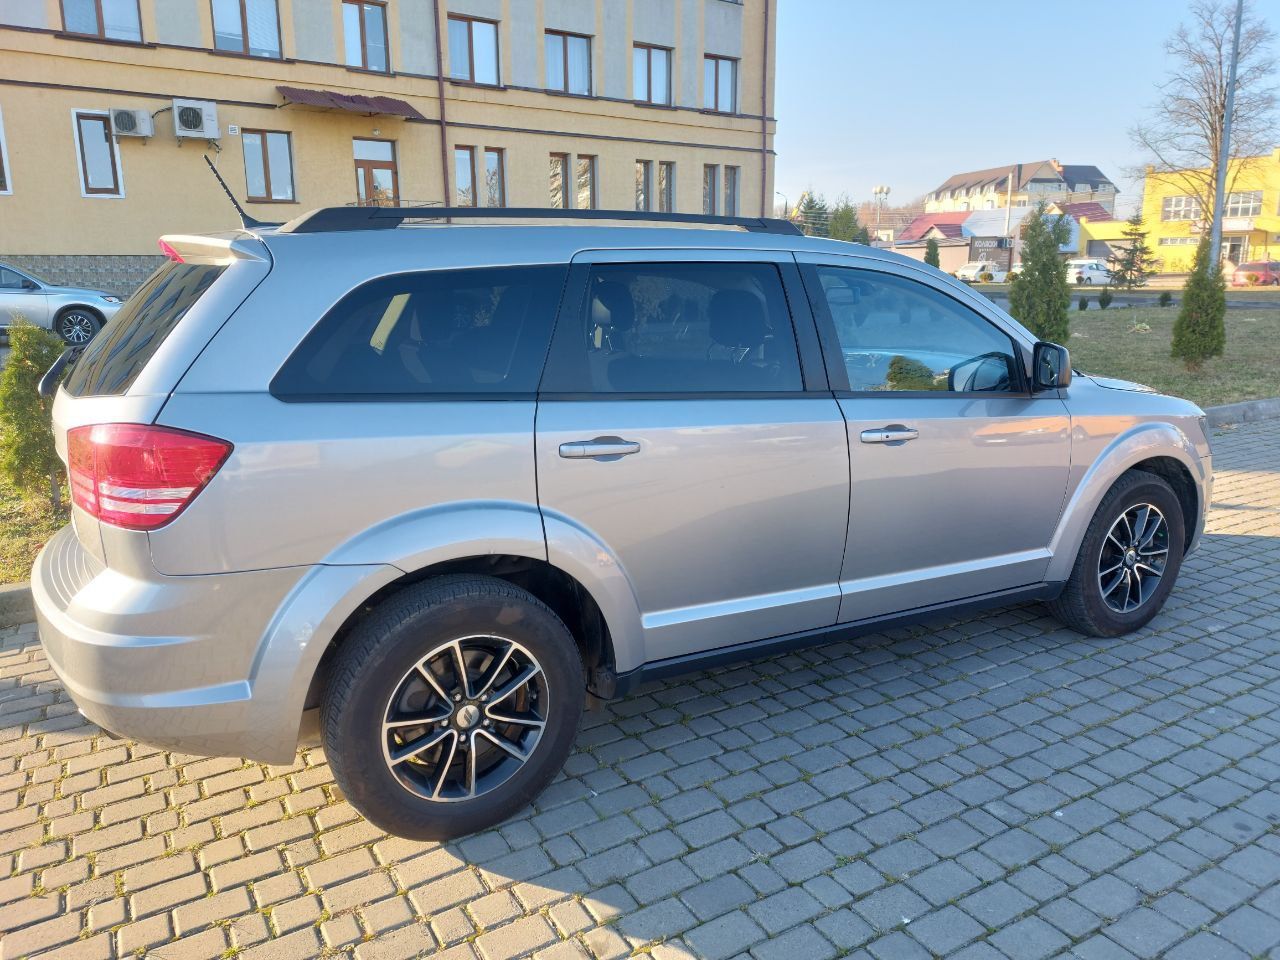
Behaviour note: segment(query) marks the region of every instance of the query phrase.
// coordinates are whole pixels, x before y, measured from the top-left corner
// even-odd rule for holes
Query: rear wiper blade
[[[38,387],[39,396],[45,399],[52,397],[56,391],[64,371],[74,364],[84,350],[84,345],[67,347],[40,380]]]

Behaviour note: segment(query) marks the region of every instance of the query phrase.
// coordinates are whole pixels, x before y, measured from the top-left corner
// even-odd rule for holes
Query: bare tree
[[[1175,187],[1199,199],[1204,220],[1211,217],[1224,123],[1228,76],[1235,23],[1235,0],[1197,0],[1191,6],[1189,24],[1182,24],[1164,46],[1174,65],[1159,89],[1162,97],[1146,121],[1132,130],[1133,141],[1148,156],[1147,179]],[[1260,155],[1273,150],[1276,89],[1272,84],[1276,63],[1271,54],[1272,28],[1254,13],[1254,0],[1246,0],[1241,32],[1236,90],[1229,154],[1227,193],[1231,192],[1236,178]]]

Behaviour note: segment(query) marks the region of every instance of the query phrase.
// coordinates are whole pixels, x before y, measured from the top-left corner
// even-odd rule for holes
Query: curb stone
[[[1280,416],[1280,397],[1249,401],[1205,408],[1208,425],[1214,427],[1255,421]],[[34,606],[29,583],[22,582],[8,585],[0,585],[0,629],[34,621]]]

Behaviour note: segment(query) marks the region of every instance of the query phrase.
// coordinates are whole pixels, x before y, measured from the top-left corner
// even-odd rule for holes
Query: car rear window
[[[536,392],[567,270],[566,266],[523,266],[414,272],[376,279],[352,290],[323,316],[270,383],[273,396],[292,401],[407,399],[444,395],[505,395]]]
[[[157,270],[126,302],[121,309],[89,344],[74,365],[64,383],[64,388],[74,396],[120,395],[124,394],[181,319],[226,268],[222,266],[169,262]]]

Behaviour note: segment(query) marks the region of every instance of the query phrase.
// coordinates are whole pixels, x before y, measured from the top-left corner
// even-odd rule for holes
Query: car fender
[[[550,510],[543,510],[548,562],[572,577],[589,592],[599,608],[609,629],[613,650],[615,671],[621,674],[640,666],[645,662],[643,631],[640,607],[633,584],[616,554],[592,531],[566,515]]]
[[[1155,457],[1168,457],[1176,460],[1188,470],[1196,484],[1200,518],[1205,514],[1204,493],[1207,480],[1205,468],[1191,439],[1173,424],[1166,422],[1147,422],[1138,424],[1113,438],[1093,461],[1070,495],[1050,545],[1052,556],[1046,575],[1048,582],[1064,582],[1069,578],[1086,531],[1103,498],[1120,476],[1136,464]]]

